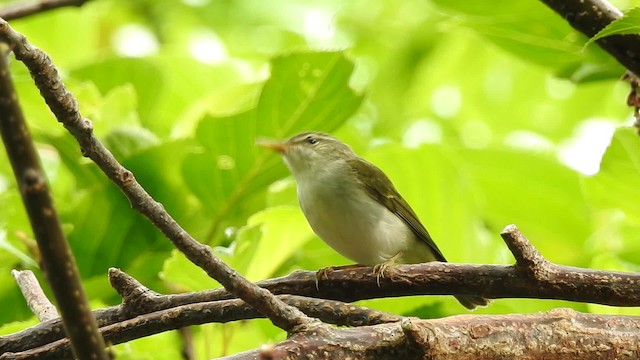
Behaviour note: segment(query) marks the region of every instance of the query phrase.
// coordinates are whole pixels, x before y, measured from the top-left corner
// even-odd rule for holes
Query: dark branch
[[[302,358],[325,359],[416,359],[444,360],[465,359],[523,359],[570,360],[636,359],[640,351],[640,318],[634,317],[582,314],[569,309],[558,309],[547,312],[528,315],[464,315],[432,320],[406,319],[401,322],[353,329],[324,329],[315,333],[295,334],[291,338],[267,348],[242,353],[224,358],[229,360]]]
[[[7,20],[11,20],[28,16],[46,11],[63,7],[74,6],[79,7],[90,0],[41,0],[41,1],[28,4],[17,4],[0,9],[0,18]]]
[[[621,12],[606,0],[543,0],[541,1],[559,14],[574,28],[583,34],[590,38],[592,37],[610,23],[622,16]],[[640,74],[640,36],[636,35],[617,35],[600,39],[596,41],[598,45],[614,57],[619,62],[629,70],[636,74]]]
[[[177,248],[191,261],[203,269],[227,289],[253,306],[266,316],[277,326],[289,332],[298,326],[316,323],[297,309],[283,303],[270,293],[248,281],[216,256],[209,247],[198,242],[185,231],[167,212],[161,204],[153,199],[135,179],[133,174],[117,162],[115,158],[94,135],[91,121],[80,114],[76,99],[66,88],[59,78],[57,71],[48,55],[28,42],[25,36],[12,29],[6,21],[0,19],[0,40],[7,42],[11,47],[17,59],[26,65],[43,97],[56,117],[78,141],[83,155],[93,160],[99,167],[121,190],[130,202],[132,207],[143,215],[169,238]]]
[[[44,293],[37,279],[31,270],[24,270],[22,271],[12,270],[12,275],[17,283],[29,307],[41,322],[42,322],[60,317],[57,310],[53,304],[49,300]]]
[[[215,322],[226,322],[264,317],[259,312],[239,299],[233,299],[214,302],[199,303],[186,305],[142,315],[100,328],[105,340],[113,344],[117,344],[166,331],[178,329],[187,326]],[[278,295],[279,299],[290,306],[294,306],[310,316],[342,326],[361,326],[367,324],[380,324],[400,321],[402,317],[378,311],[367,309],[337,301],[310,298],[291,295]],[[11,359],[55,359],[72,358],[68,339],[61,339],[36,348],[17,353],[6,353],[0,356],[0,360]]]
[[[52,200],[46,178],[16,95],[8,68],[6,46],[0,42],[0,131],[32,229],[40,251],[43,270],[61,311],[65,329],[72,342],[76,355],[82,359],[107,359],[104,341],[98,332],[96,322],[90,310],[75,261],[63,231]]]

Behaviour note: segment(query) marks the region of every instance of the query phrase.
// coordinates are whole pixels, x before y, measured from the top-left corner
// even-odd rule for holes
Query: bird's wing
[[[445,262],[446,259],[416,215],[409,205],[397,191],[388,177],[379,168],[363,159],[358,158],[349,161],[354,171],[356,176],[367,192],[372,198],[385,206],[393,213],[403,220],[412,230],[419,240],[424,242],[432,251],[437,260]],[[381,193],[379,189],[392,189],[388,194]]]

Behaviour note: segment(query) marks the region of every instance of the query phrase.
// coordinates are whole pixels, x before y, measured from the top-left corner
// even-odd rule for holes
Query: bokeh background
[[[51,55],[65,82],[78,99],[82,113],[93,121],[97,135],[155,198],[197,239],[215,247],[216,252],[252,281],[283,275],[297,269],[312,269],[349,263],[314,236],[298,208],[294,183],[279,157],[253,145],[257,137],[284,138],[303,130],[330,131],[385,171],[420,217],[450,262],[511,264],[514,260],[498,234],[507,224],[515,223],[549,260],[562,264],[601,269],[639,271],[640,259],[640,145],[626,100],[629,85],[618,80],[625,70],[538,1],[509,2],[453,0],[360,1],[190,0],[93,0],[81,7],[64,9],[10,22],[32,42]],[[22,64],[13,59],[11,69],[20,98],[51,183],[55,199],[94,308],[115,304],[120,300],[107,283],[107,268],[118,266],[158,292],[192,291],[220,286],[173,249],[169,241],[132,210],[125,198],[79,151],[75,141],[51,115]],[[5,152],[0,152],[0,310],[0,333],[10,333],[36,323],[9,273],[14,268],[37,269],[31,232]],[[241,351],[284,339],[285,334],[263,319],[220,325],[205,325],[194,328],[196,351],[202,359]],[[444,295],[364,301],[360,304],[404,315],[432,318],[467,312],[455,300]],[[475,313],[525,313],[564,307],[595,313],[639,313],[635,310],[559,301],[515,299],[499,300]],[[166,333],[114,347],[121,359],[178,358],[181,341],[176,333]],[[636,5],[638,1],[615,1],[621,10]]]

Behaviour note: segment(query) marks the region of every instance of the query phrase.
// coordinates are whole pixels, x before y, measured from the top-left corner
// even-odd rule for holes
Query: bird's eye
[[[317,143],[319,141],[316,138],[310,135],[305,138],[305,140],[306,142],[312,145]]]

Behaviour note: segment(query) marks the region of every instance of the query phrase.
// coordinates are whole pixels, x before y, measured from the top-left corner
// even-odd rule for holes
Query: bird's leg
[[[324,278],[324,279],[328,279],[328,275],[334,271],[337,270],[346,270],[356,268],[364,267],[364,265],[358,264],[349,264],[351,265],[332,266],[319,269],[316,273],[315,286],[316,284],[316,290],[319,290],[319,281]]]
[[[404,254],[400,252],[395,255],[381,263],[374,266],[373,269],[373,273],[376,277],[376,281],[379,288],[380,286],[380,277],[384,278],[391,269],[395,264],[397,260]]]

